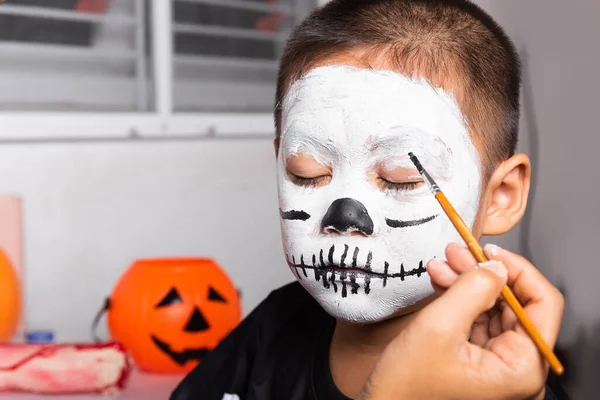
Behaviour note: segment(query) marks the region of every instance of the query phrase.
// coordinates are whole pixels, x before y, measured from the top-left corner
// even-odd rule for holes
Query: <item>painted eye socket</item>
[[[182,300],[177,290],[173,287],[155,307],[156,308],[160,308],[169,306],[181,303],[183,301]]]

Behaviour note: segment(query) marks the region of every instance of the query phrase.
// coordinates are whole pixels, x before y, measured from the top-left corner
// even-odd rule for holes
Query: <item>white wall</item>
[[[135,258],[161,256],[213,256],[228,273],[243,293],[244,313],[248,312],[274,288],[293,279],[283,257],[280,240],[273,149],[271,139],[259,140],[168,142],[137,142],[0,145],[0,192],[21,194],[24,198],[25,226],[25,258],[27,322],[30,328],[54,329],[58,340],[90,340],[89,327],[94,315],[122,273]]]

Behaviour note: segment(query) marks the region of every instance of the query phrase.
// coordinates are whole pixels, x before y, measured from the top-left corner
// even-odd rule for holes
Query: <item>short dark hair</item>
[[[519,56],[513,44],[502,28],[482,9],[468,0],[333,0],[322,7],[314,10],[290,35],[281,58],[278,76],[274,117],[277,137],[281,134],[281,106],[283,98],[290,85],[322,60],[337,54],[359,50],[364,52],[365,62],[374,57],[385,57],[392,65],[408,74],[419,74],[436,84],[443,84],[445,79],[455,79],[460,93],[457,97],[474,141],[483,149],[482,159],[487,177],[498,163],[514,155],[517,144],[520,109],[521,66]]]

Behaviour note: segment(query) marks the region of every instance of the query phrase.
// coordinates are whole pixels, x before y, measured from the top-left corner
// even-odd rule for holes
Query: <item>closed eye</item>
[[[294,174],[290,172],[288,172],[291,181],[296,185],[304,187],[318,187],[328,183],[331,177],[329,175],[325,175],[314,177],[302,177]]]
[[[379,179],[381,190],[402,191],[409,191],[417,189],[425,183],[422,181],[396,182],[392,182],[381,178]]]
[[[312,156],[304,154],[296,154],[287,160],[286,172],[289,180],[293,183],[298,186],[310,188],[319,187],[327,185],[331,179],[332,173],[332,169],[328,166],[321,163]]]

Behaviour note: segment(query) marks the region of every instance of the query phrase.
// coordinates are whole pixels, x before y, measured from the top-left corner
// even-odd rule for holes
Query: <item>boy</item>
[[[334,0],[308,17],[291,35],[281,61],[275,106],[277,168],[282,236],[287,262],[297,281],[274,292],[182,382],[171,398],[178,399],[345,399],[357,397],[387,344],[411,323],[411,319],[435,298],[434,286],[444,286],[444,274],[429,277],[427,269],[443,271],[439,261],[448,243],[462,241],[408,160],[408,151],[415,153],[477,236],[507,233],[525,213],[530,169],[525,155],[515,155],[519,116],[520,65],[511,41],[487,14],[467,0]],[[472,341],[482,340],[492,329],[481,332],[473,328]]]

